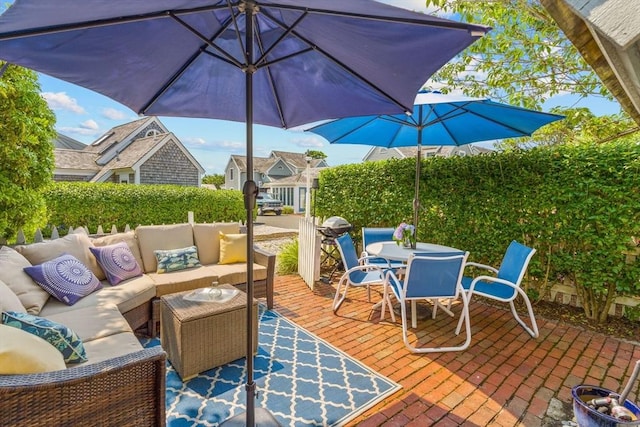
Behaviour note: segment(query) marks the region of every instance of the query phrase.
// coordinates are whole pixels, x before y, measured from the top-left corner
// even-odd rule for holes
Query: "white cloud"
[[[118,110],[114,108],[104,108],[102,111],[103,118],[104,117],[111,120],[123,120],[127,118],[127,117],[126,113],[120,110]]]
[[[81,123],[75,127],[60,127],[58,130],[62,133],[68,135],[72,135],[90,137],[96,137],[102,134],[100,127],[96,121],[90,119]]]
[[[293,138],[289,141],[295,146],[305,148],[320,148],[324,147],[325,143],[324,139],[318,136],[309,134],[308,136],[299,137]]]
[[[80,127],[84,129],[95,131],[99,130],[99,125],[94,120],[90,119],[85,121],[80,124]]]
[[[80,126],[78,127],[62,127],[58,129],[62,134],[69,135],[91,136],[96,137],[101,134],[100,130],[92,129],[85,127]]]
[[[246,146],[244,142],[225,140],[212,141],[210,142],[200,137],[191,137],[182,139],[181,137],[181,141],[188,149],[193,149],[213,152],[218,151],[232,153],[238,153],[245,150]]]
[[[47,102],[50,108],[54,110],[65,110],[70,111],[77,114],[86,114],[86,110],[78,104],[76,99],[68,96],[66,92],[45,92],[41,95]]]

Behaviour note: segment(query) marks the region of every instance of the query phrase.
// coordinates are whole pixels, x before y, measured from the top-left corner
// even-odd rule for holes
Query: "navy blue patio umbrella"
[[[462,23],[405,10],[370,0],[115,0],[59,0],[55,1],[17,0],[0,18],[0,59],[41,72],[101,93],[144,115],[207,118],[246,122],[247,171],[253,170],[253,123],[287,128],[320,120],[349,116],[410,111],[415,93],[430,76],[453,57],[488,31],[487,27]],[[257,189],[254,181],[249,179],[244,186],[248,241],[247,256],[247,400],[246,425],[254,425],[255,389],[251,343],[253,284],[253,211]]]
[[[458,146],[476,142],[525,136],[529,136],[537,129],[547,124],[565,117],[495,102],[488,99],[449,95],[437,92],[421,91],[416,97],[411,114],[382,114],[342,118],[322,123],[306,130],[321,135],[333,144],[352,144],[378,146],[387,148],[417,146],[415,185],[415,194],[413,202],[413,224],[417,230],[419,215],[419,186],[421,171],[421,147],[426,145],[433,146]]]

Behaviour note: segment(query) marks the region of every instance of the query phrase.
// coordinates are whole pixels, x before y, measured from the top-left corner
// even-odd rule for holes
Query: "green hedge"
[[[533,299],[548,296],[548,290],[554,283],[565,282],[574,284],[588,317],[600,321],[604,320],[613,298],[618,295],[640,295],[640,262],[626,262],[626,252],[638,247],[633,242],[640,237],[640,144],[609,143],[597,146],[565,146],[469,157],[431,158],[423,160],[420,192],[421,208],[417,239],[461,248],[470,252],[470,260],[498,266],[508,242],[516,240],[538,249],[528,271],[525,287]],[[316,199],[316,210],[319,216],[342,216],[354,225],[354,232],[358,240],[361,227],[397,226],[401,221],[411,222],[415,175],[415,159],[402,159],[342,166],[322,171]]]
[[[44,193],[49,217],[49,224],[58,227],[61,235],[69,227],[87,226],[92,234],[101,225],[107,233],[114,224],[120,231],[128,224],[133,228],[140,224],[161,224],[182,223],[187,221],[187,211],[193,211],[195,222],[236,221],[244,221],[246,214],[244,207],[242,193],[236,190],[212,190],[201,188],[170,185],[130,185],[99,183],[55,183]]]

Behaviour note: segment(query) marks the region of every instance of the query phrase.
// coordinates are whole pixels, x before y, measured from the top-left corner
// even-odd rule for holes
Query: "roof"
[[[459,146],[422,146],[422,157],[433,156],[447,157],[462,152],[466,154],[473,155],[488,153],[493,152],[492,149],[472,144],[467,144]],[[383,150],[395,150],[400,156],[402,158],[416,157],[417,153],[417,146],[410,147],[395,147],[391,148],[379,147],[373,147],[364,157],[365,160],[371,156],[375,152]]]
[[[270,188],[271,187],[275,187],[283,185],[289,186],[301,183],[306,186],[306,180],[307,176],[306,171],[298,173],[294,175],[274,180],[268,183],[264,183],[264,187]],[[314,178],[318,178],[320,171],[327,169],[325,168],[310,168],[309,171],[310,180],[313,180]]]
[[[71,169],[92,171],[96,172],[102,168],[96,162],[100,155],[97,153],[93,153],[80,150],[56,148],[54,149],[55,163],[55,167],[58,169]]]
[[[306,153],[299,153],[280,151],[272,151],[269,157],[253,157],[253,166],[256,171],[263,173],[267,173],[269,169],[276,163],[281,160],[285,161],[290,166],[295,170],[303,169],[306,168]],[[246,156],[236,155],[232,155],[231,158],[233,160],[242,172],[246,171]],[[326,163],[324,159],[313,159],[310,163],[310,167],[317,167],[324,162]]]
[[[640,125],[640,2],[633,0],[540,0],[543,5],[561,29],[624,109],[636,122]]]
[[[83,143],[65,135],[58,133],[56,137],[53,141],[55,148],[70,149],[75,150],[83,150],[87,145]]]
[[[118,126],[114,127],[104,134],[94,142],[86,147],[84,151],[89,151],[103,153],[109,149],[110,147],[131,135],[138,127],[142,126],[144,122],[155,119],[152,117],[146,117],[141,119]]]

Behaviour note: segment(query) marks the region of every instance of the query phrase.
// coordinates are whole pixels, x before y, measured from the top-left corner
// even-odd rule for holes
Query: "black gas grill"
[[[327,276],[321,276],[320,280],[325,283],[331,283],[334,274],[338,271],[343,271],[344,267],[335,239],[352,230],[352,225],[344,218],[337,216],[332,216],[316,228],[323,238],[322,241],[321,268],[332,268]]]

